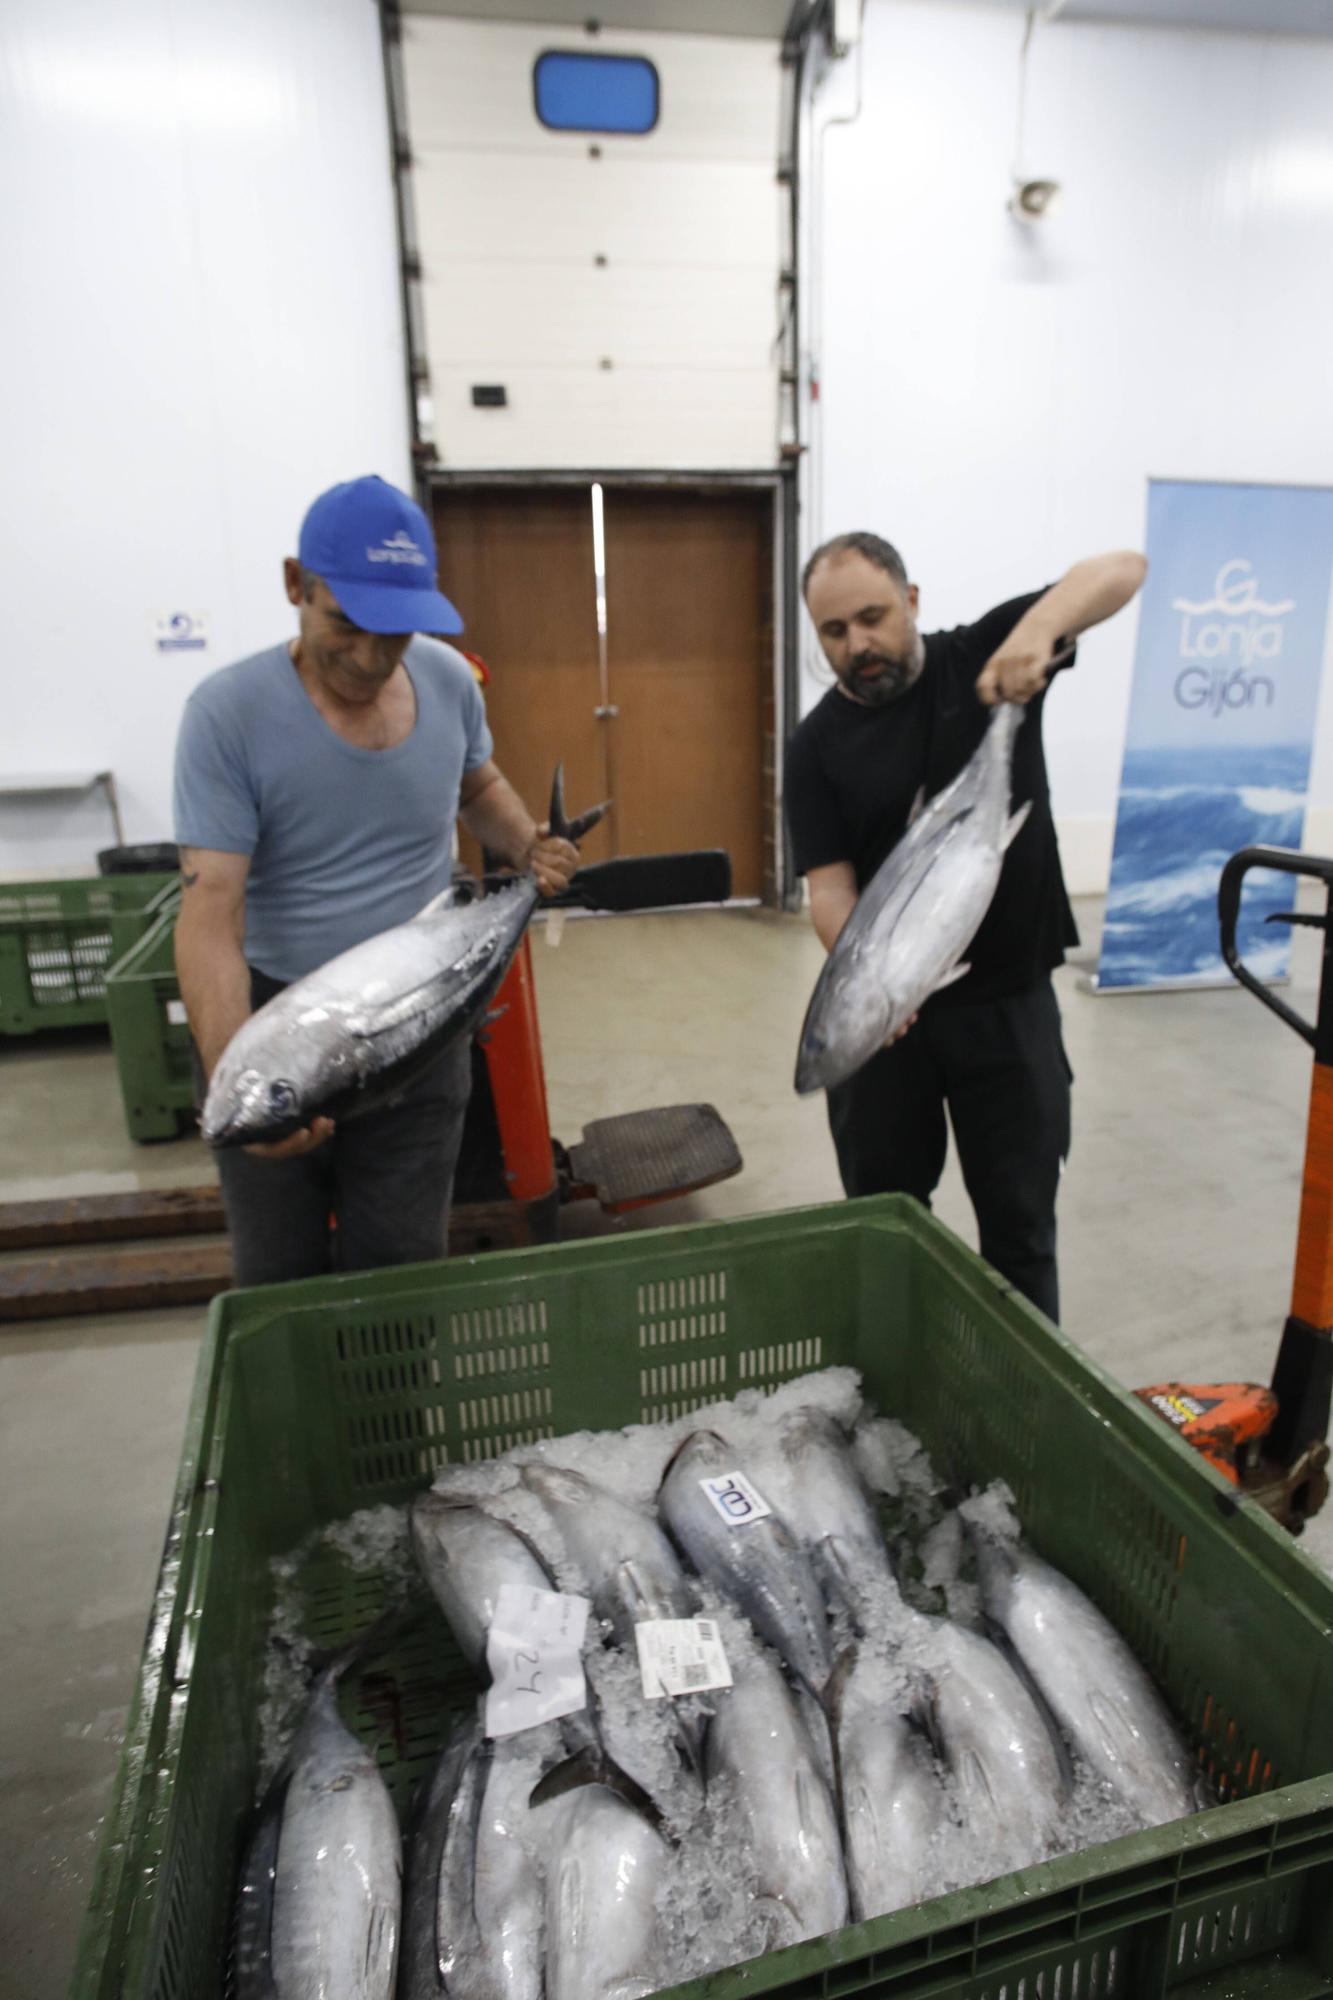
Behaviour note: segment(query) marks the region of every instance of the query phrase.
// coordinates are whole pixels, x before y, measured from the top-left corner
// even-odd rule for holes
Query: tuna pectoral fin
[[[961,962],[956,965],[940,979],[932,990],[938,992],[964,978],[971,970],[970,962]]]
[[[1031,811],[1030,800],[1017,809],[1007,820],[1001,845],[1002,851],[1007,849],[1025,824]]]
[[[812,1553],[816,1574],[830,1609],[841,1609],[849,1616],[857,1632],[865,1634],[865,1606],[853,1577],[843,1542],[835,1534],[828,1534],[817,1542]]]

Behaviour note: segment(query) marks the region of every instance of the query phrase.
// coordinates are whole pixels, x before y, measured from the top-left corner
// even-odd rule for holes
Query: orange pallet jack
[[[1250,847],[1232,856],[1223,869],[1218,897],[1222,955],[1236,978],[1313,1048],[1314,1063],[1291,1310],[1284,1327],[1271,1387],[1242,1383],[1204,1385],[1165,1383],[1135,1392],[1229,1480],[1297,1535],[1324,1503],[1329,1492],[1327,1436],[1333,1392],[1333,861],[1275,848]],[[1321,929],[1324,935],[1317,1017],[1313,1025],[1262,984],[1245,964],[1237,948],[1236,933],[1244,875],[1257,867],[1323,882],[1327,901],[1324,914],[1273,913],[1265,921]]]
[[[551,1133],[530,943],[525,936],[474,1044],[472,1088],[454,1186],[450,1239],[453,1251],[512,1247],[555,1240],[565,1205],[592,1198],[609,1214],[619,1215],[701,1189],[740,1172],[743,1162],[731,1132],[713,1106],[697,1103],[628,1111],[589,1123],[578,1142],[567,1147]],[[621,858],[579,869],[564,894],[544,906],[625,912],[726,901],[731,885],[729,856],[718,849],[686,854]]]

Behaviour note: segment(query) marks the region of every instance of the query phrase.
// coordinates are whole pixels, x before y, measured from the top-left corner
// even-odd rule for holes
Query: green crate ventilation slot
[[[1116,1946],[1091,1948],[1044,1970],[998,1980],[986,1979],[966,1991],[965,2000],[1133,2000],[1124,1971],[1125,1953]]]
[[[78,1001],[102,999],[105,995],[105,975],[111,956],[112,938],[109,930],[73,932],[67,930],[27,931],[22,934],[22,948],[32,1007],[64,1007]]]
[[[729,1356],[718,1344],[727,1333],[727,1273],[723,1268],[673,1278],[651,1280],[637,1284],[637,1345],[643,1356],[690,1345],[695,1352],[649,1361],[639,1369],[639,1422],[646,1424],[671,1421],[707,1403],[722,1400],[728,1396]],[[713,1343],[701,1348],[696,1343]]]

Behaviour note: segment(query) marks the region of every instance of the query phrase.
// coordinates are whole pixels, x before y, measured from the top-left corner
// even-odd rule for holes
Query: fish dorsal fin
[[[1002,850],[1007,850],[1028,819],[1031,811],[1031,801],[1027,801],[1008,818],[1005,826],[1001,844]]]

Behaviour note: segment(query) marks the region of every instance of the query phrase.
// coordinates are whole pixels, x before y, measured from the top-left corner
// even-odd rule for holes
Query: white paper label
[[[743,1473],[736,1471],[701,1479],[700,1484],[719,1515],[731,1526],[742,1526],[769,1516],[772,1510]]]
[[[685,1620],[647,1620],[637,1623],[635,1633],[645,1699],[649,1700],[731,1687],[733,1682],[717,1623],[707,1619]]]
[[[587,1697],[581,1652],[589,1608],[588,1601],[576,1596],[506,1583],[500,1589],[487,1640],[487,1660],[493,1683],[486,1696],[486,1736],[504,1738],[586,1707]]]
[[[187,1015],[184,1003],[176,998],[166,1002],[166,1014],[169,1025],[182,1026],[187,1025]]]

